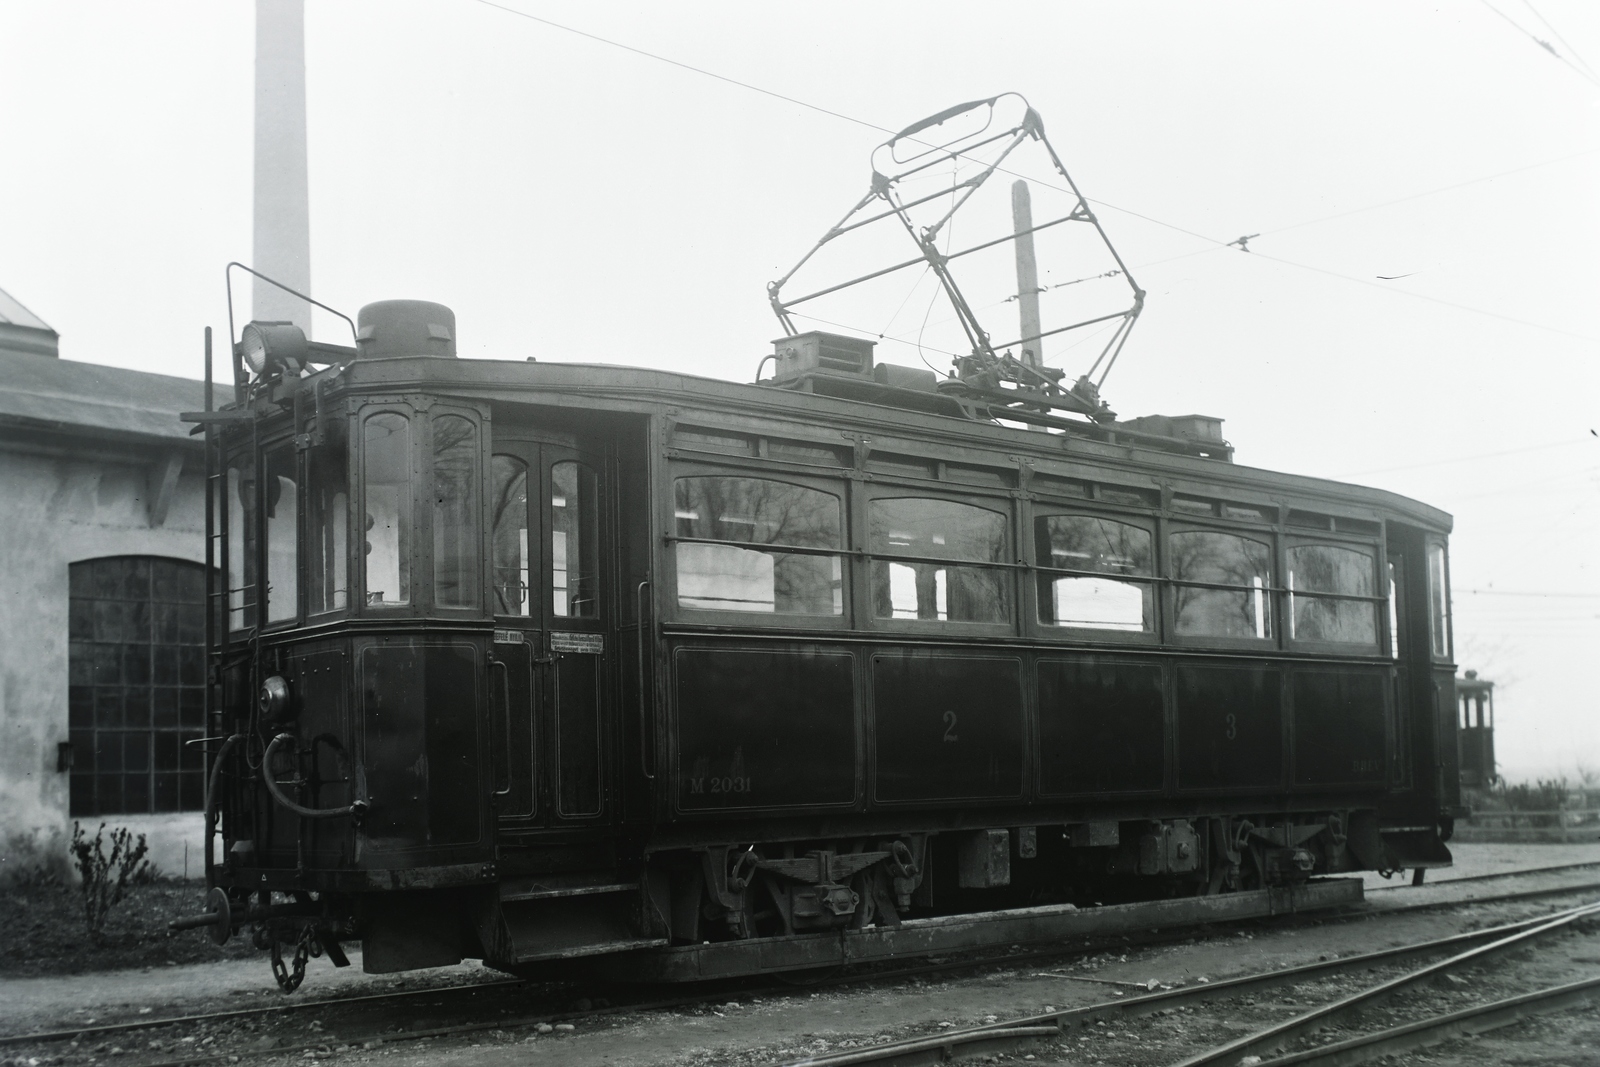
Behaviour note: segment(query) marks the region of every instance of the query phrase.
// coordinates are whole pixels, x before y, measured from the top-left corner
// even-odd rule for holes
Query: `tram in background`
[[[1499,781],[1494,745],[1494,682],[1480,678],[1476,670],[1467,670],[1463,677],[1455,679],[1455,688],[1459,702],[1458,734],[1460,781],[1463,788],[1489,788]]]

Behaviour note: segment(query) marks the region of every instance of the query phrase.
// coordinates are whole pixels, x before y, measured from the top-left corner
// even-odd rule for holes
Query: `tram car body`
[[[1351,871],[1442,866],[1458,787],[1444,512],[1388,492],[1238,466],[1211,418],[1152,419],[1042,431],[972,419],[922,371],[873,365],[870,343],[818,334],[791,340],[777,379],[743,385],[648,369],[456,358],[453,315],[437,304],[396,301],[363,308],[358,348],[312,345],[329,367],[271,355],[272,327],[258,327],[235,402],[204,416],[211,467],[213,592],[207,863],[218,935],[250,924],[262,947],[362,941],[364,968],[378,973],[478,958],[510,972],[636,962],[673,947],[893,926],[907,917],[1228,893]]]

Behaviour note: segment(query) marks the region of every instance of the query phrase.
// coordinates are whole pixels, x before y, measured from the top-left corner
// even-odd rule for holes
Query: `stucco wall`
[[[147,504],[150,460],[130,451],[127,462],[19,452],[0,445],[0,880],[23,865],[64,861],[72,824],[68,804],[69,774],[57,772],[57,744],[68,739],[68,664],[69,564],[111,555],[156,555],[202,563],[204,558],[204,478],[199,456],[188,456],[163,525],[152,528]],[[184,841],[188,840],[193,874],[201,844],[198,818],[140,817],[104,816],[109,826],[140,824],[166,871],[181,874]],[[91,833],[102,818],[84,819]]]

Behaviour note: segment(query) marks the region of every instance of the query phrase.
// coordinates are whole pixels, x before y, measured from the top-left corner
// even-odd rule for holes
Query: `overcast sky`
[[[1600,6],[1576,0],[1334,3],[630,4],[460,0],[308,0],[306,24],[313,293],[349,313],[377,298],[427,297],[455,308],[463,356],[632,363],[747,381],[778,331],[763,290],[866,190],[868,156],[883,134],[956,102],[1012,90],[1025,94],[1149,300],[1105,395],[1122,415],[1201,412],[1221,416],[1241,463],[1385,486],[1452,512],[1458,661],[1499,681],[1499,757],[1510,778],[1600,769],[1594,650],[1599,647],[1600,327],[1600,73]],[[0,2],[0,285],[61,332],[64,358],[199,377],[203,326],[227,327],[222,265],[250,258],[252,3]],[[787,101],[619,48],[619,43],[794,99]],[[590,40],[511,12],[521,11],[616,42]],[[319,337],[338,342],[337,320],[318,321]],[[884,359],[915,362],[886,344]],[[1250,233],[1249,253],[1226,245]]]

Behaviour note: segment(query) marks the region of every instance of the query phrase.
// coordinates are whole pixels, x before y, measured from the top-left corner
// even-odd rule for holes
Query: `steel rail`
[[[1331,975],[1448,951],[1461,945],[1509,934],[1513,938],[1532,931],[1544,932],[1558,921],[1570,921],[1597,912],[1600,904],[1589,904],[1562,912],[1505,925],[1361,954],[1168,990],[1141,997],[1095,1003],[1054,1012],[886,1044],[871,1048],[788,1061],[782,1067],[844,1067],[860,1063],[890,1064],[902,1059],[916,1060],[931,1047],[937,1048],[941,1042],[962,1041],[965,1036],[1018,1028],[1055,1026],[1063,1034],[1113,1016],[1137,1016],[1176,1006],[1196,1004],[1279,987],[1290,986]],[[1234,1058],[1217,1061],[1234,1064],[1245,1054],[1227,1045]],[[1458,960],[1470,953],[1464,953],[1452,958]]]
[[[341,1038],[333,1034],[323,1034],[316,1040],[265,1048],[221,1048],[203,1055],[141,1063],[137,1067],[188,1067],[225,1060],[231,1061],[254,1056],[282,1055],[329,1047],[390,1043],[408,1040],[412,1041],[494,1030],[512,1030],[544,1023],[572,1019],[596,1018],[636,1011],[656,1011],[702,1003],[722,994],[701,994],[641,1003],[627,1004],[581,1012],[548,1012],[509,1019],[501,1019],[416,1030],[373,1034],[363,1037]],[[487,983],[492,985],[517,983]]]
[[[1471,963],[1497,952],[1518,946],[1532,939],[1567,926],[1580,919],[1600,915],[1600,903],[1594,903],[1547,919],[1537,924],[1325,1004],[1285,1021],[1225,1043],[1179,1062],[1173,1067],[1209,1067],[1222,1064],[1235,1065],[1245,1056],[1280,1048],[1287,1042],[1303,1035],[1313,1027],[1355,1009],[1367,1006],[1402,989],[1461,965]]]
[[[1056,1025],[1032,1025],[1006,1024],[988,1028],[951,1031],[927,1037],[872,1048],[856,1049],[830,1056],[789,1062],[785,1067],[800,1067],[813,1064],[831,1067],[851,1067],[862,1064],[878,1064],[902,1060],[924,1060],[931,1053],[943,1060],[953,1059],[956,1047],[967,1048],[989,1044],[1002,1046],[1026,1040],[1060,1037],[1063,1031]]]
[[[1519,1023],[1529,1018],[1562,1010],[1600,997],[1600,976],[1576,981],[1469,1008],[1320,1047],[1275,1058],[1265,1067],[1286,1067],[1290,1065],[1315,1064],[1325,1067],[1339,1067],[1367,1062],[1377,1056],[1408,1051],[1461,1037],[1472,1036]]]
[[[262,1007],[251,1007],[215,1012],[135,1020],[34,1033],[0,1036],[0,1046],[91,1037],[166,1026],[300,1011],[316,1008],[337,1007],[379,1001],[512,987],[524,984],[521,979],[508,978],[480,983],[329,998],[290,1002]]]
[[[300,1001],[179,1016],[169,1016],[0,1036],[0,1046],[60,1041],[178,1025],[435,996],[439,997],[511,988],[528,984],[522,979],[508,978],[481,982]],[[1286,984],[1289,976],[1301,975],[1295,981],[1320,972],[1439,950],[1450,945],[1478,940],[1549,920],[1548,915],[1420,943],[1224,981],[1089,1007],[1100,1009],[1122,1009],[1133,1005],[1156,1006],[1167,1000],[1273,984]],[[925,974],[990,966],[1010,966],[1034,960],[1077,956],[1100,949],[1055,947],[1000,956],[981,956],[843,976],[808,985],[808,989],[912,977]],[[1395,915],[1444,907],[1503,902],[1600,889],[1600,881],[1451,901],[1435,901],[1379,909],[1377,915]],[[1535,868],[1527,872],[1498,872],[1435,883],[1430,887],[1600,866],[1599,862]],[[1339,921],[1341,917],[1363,917],[1374,913],[1360,908],[1340,911],[1277,916],[1281,920]],[[1193,926],[1184,926],[1162,931],[1163,936],[1136,940],[1138,946],[1156,945],[1192,935]],[[727,996],[725,990],[661,1003],[675,1005]],[[578,1018],[608,1014],[612,1008],[590,1012],[551,1015],[546,1018]],[[653,1004],[620,1005],[616,1010],[649,1010]],[[1408,889],[1412,886],[1395,886],[1373,891]],[[1286,981],[1267,983],[1275,977]],[[502,1020],[498,1026],[514,1025]]]

